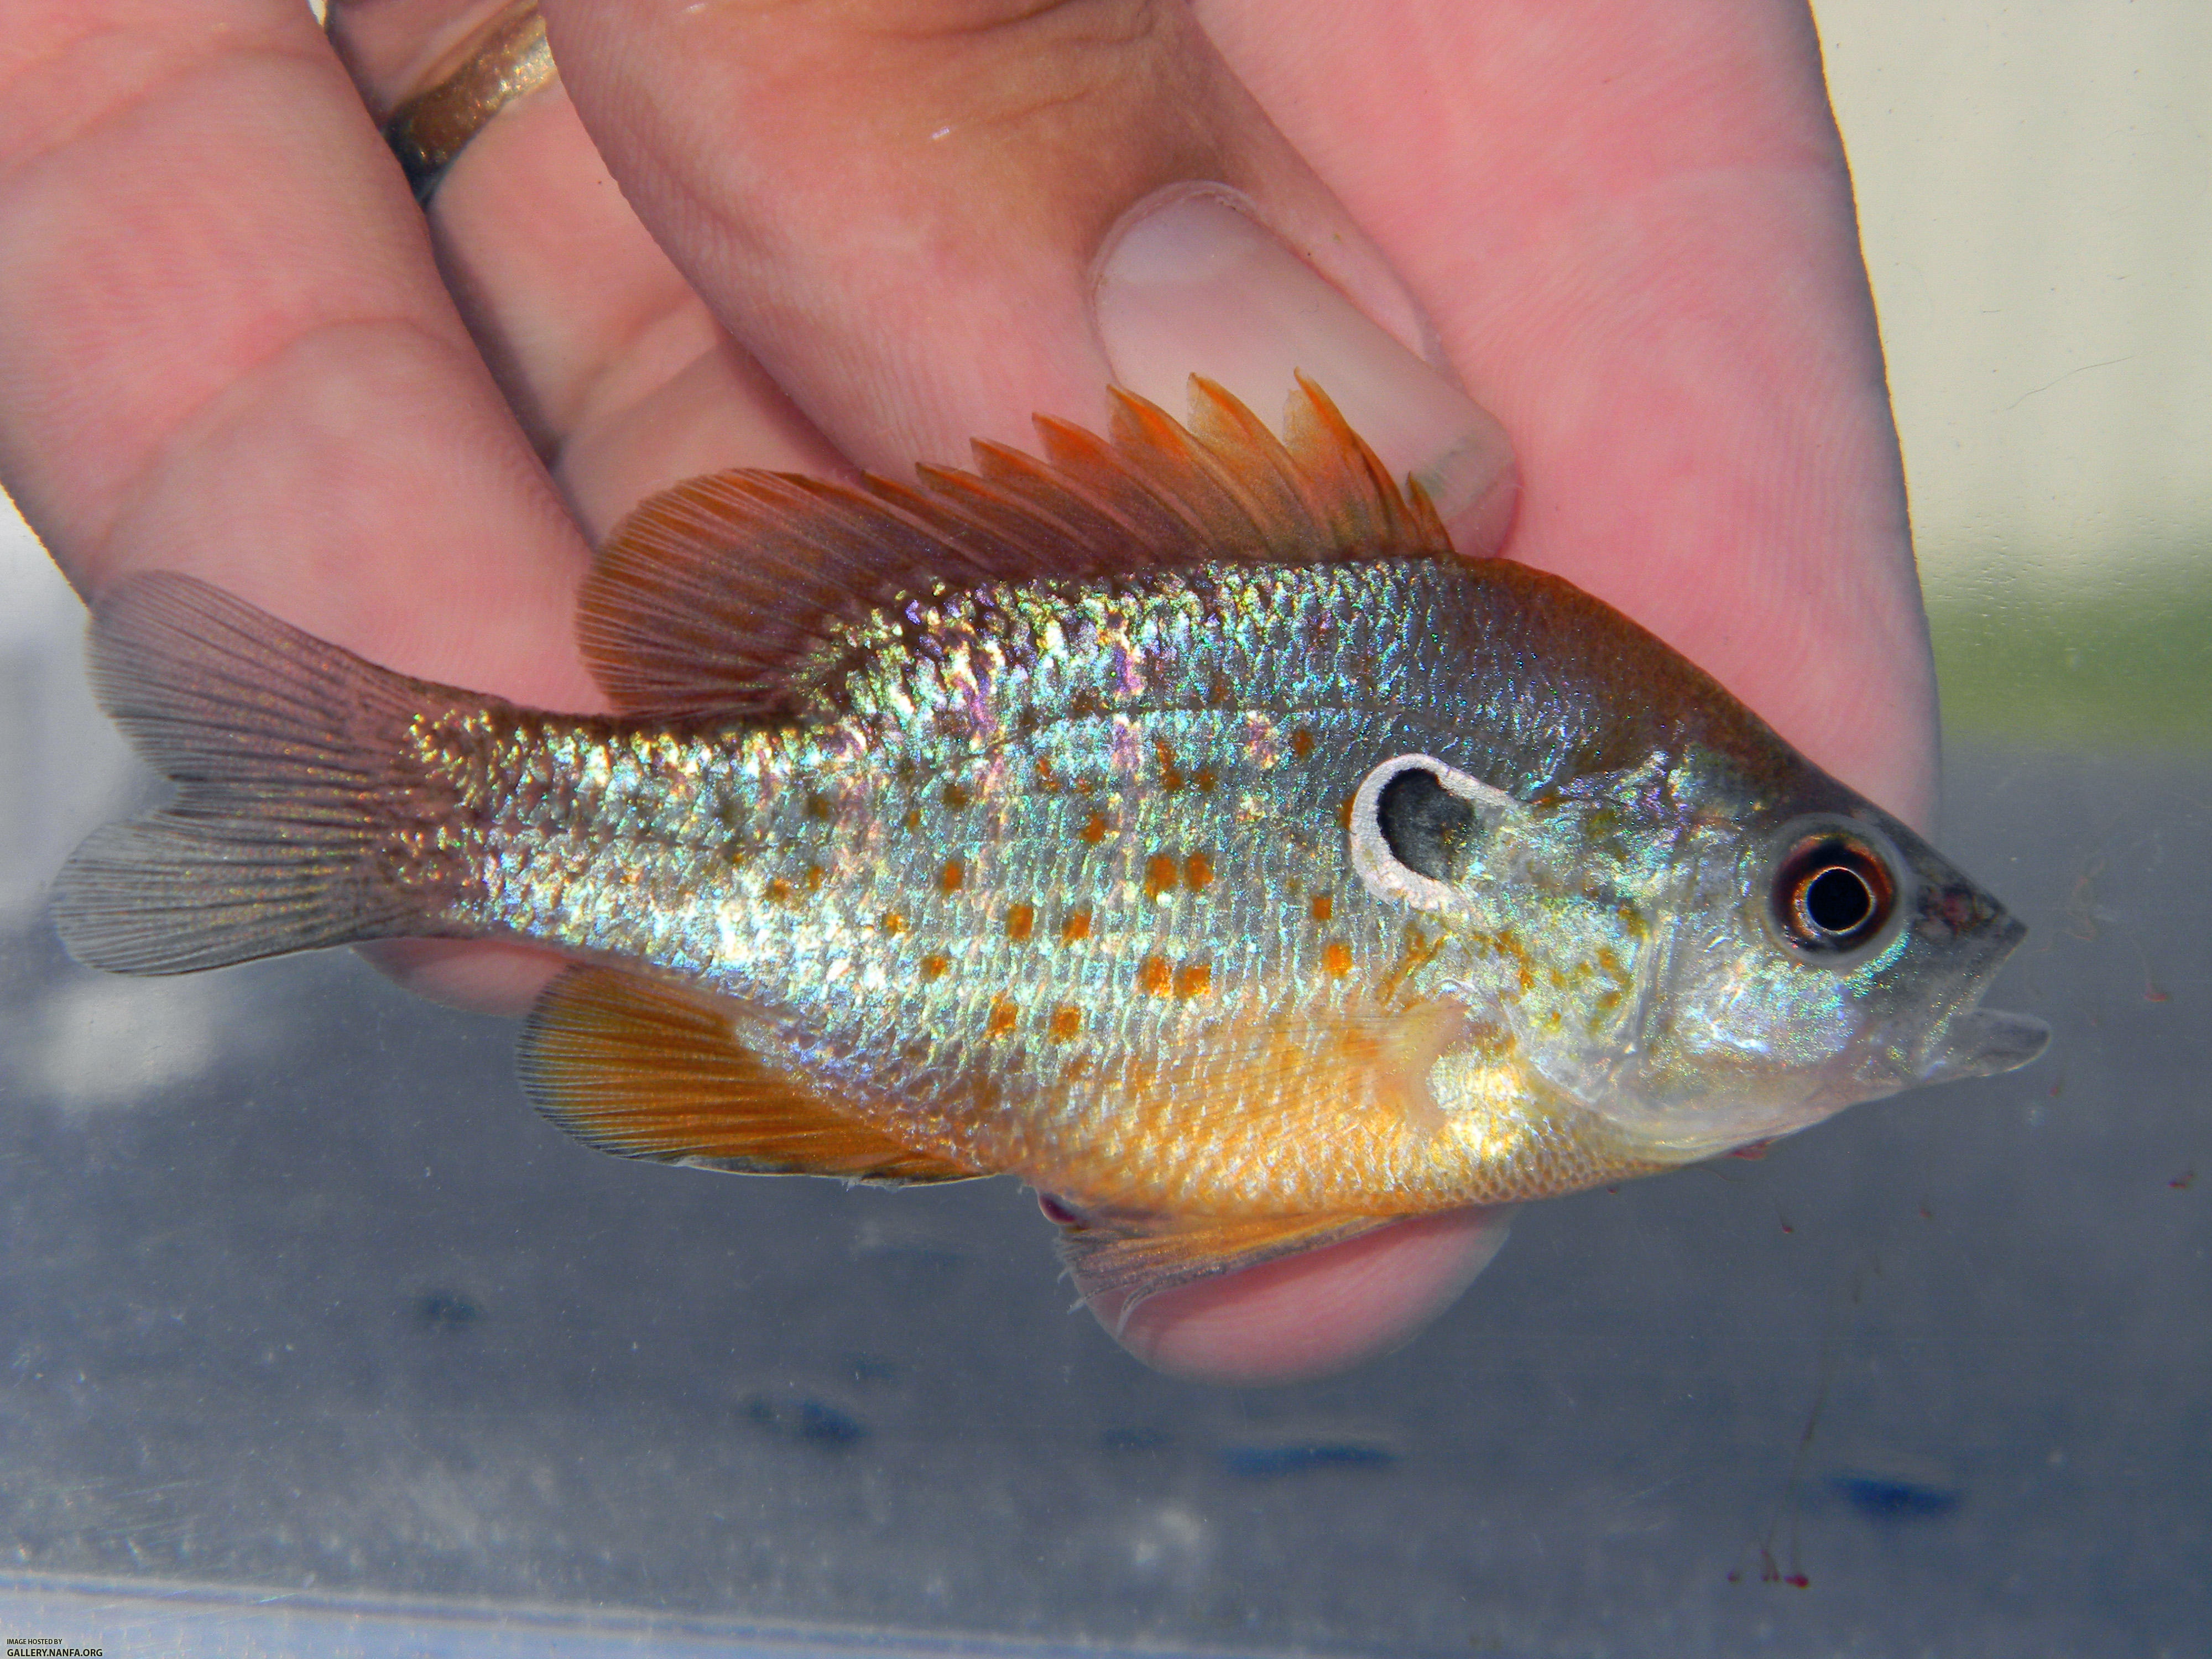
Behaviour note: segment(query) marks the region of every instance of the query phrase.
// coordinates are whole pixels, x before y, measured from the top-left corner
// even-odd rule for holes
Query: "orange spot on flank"
[[[1174,975],[1171,966],[1164,957],[1154,955],[1145,958],[1139,969],[1139,984],[1146,993],[1154,995],[1167,995],[1173,989]]]
[[[896,937],[907,932],[908,924],[906,918],[900,913],[894,911],[887,911],[881,916],[879,925],[883,932],[890,936]]]
[[[953,859],[946,861],[940,873],[939,884],[942,891],[948,895],[957,892],[962,889],[965,882],[965,869],[962,860]]]
[[[819,891],[825,879],[825,872],[822,866],[809,866],[805,873],[805,882],[807,891],[811,894]]]
[[[1196,963],[1185,964],[1176,975],[1175,991],[1178,997],[1187,1000],[1206,994],[1211,989],[1211,971],[1209,963]]]
[[[773,878],[768,883],[764,890],[764,897],[771,903],[787,903],[793,898],[795,890],[792,884],[785,878],[780,877]]]
[[[943,794],[943,804],[948,811],[957,811],[963,810],[971,804],[972,797],[966,788],[957,784],[949,784],[945,789]]]
[[[1103,842],[1108,832],[1109,826],[1104,813],[1094,811],[1081,830],[1080,834],[1087,843],[1095,846]]]
[[[925,956],[920,964],[920,970],[924,982],[933,981],[944,976],[950,970],[950,958],[945,954],[934,952]]]
[[[1148,897],[1157,898],[1164,893],[1173,890],[1178,884],[1178,873],[1175,860],[1164,854],[1154,854],[1146,864],[1146,888]]]
[[[1209,767],[1200,767],[1192,775],[1192,781],[1194,787],[1202,792],[1211,792],[1216,787],[1218,781],[1217,773]]]
[[[1160,786],[1164,791],[1171,793],[1179,790],[1186,781],[1171,750],[1164,741],[1155,738],[1154,746],[1160,773]]]
[[[1334,907],[1332,896],[1323,893],[1314,896],[1310,902],[1310,915],[1316,922],[1326,923],[1332,919]]]
[[[1324,969],[1333,977],[1344,977],[1351,972],[1353,960],[1352,950],[1346,942],[1340,940],[1330,940],[1324,948],[1322,958]]]
[[[1005,924],[1006,938],[1016,944],[1027,943],[1033,931],[1036,913],[1033,905],[1018,902],[1008,909]]]
[[[1053,1010],[1048,1024],[1049,1036],[1054,1040],[1062,1042],[1073,1040],[1079,1035],[1083,1026],[1083,1017],[1081,1010],[1071,1005],[1062,1005]]]
[[[1307,759],[1312,755],[1316,747],[1316,739],[1311,731],[1304,728],[1298,728],[1292,732],[1290,742],[1291,750],[1294,757],[1300,760]]]
[[[1019,1006],[1011,998],[1002,996],[994,1000],[991,1006],[988,1024],[988,1034],[993,1036],[1005,1036],[1013,1030],[1019,1018]]]
[[[1062,922],[1060,938],[1063,944],[1073,944],[1087,938],[1091,929],[1092,912],[1087,906],[1070,911]]]
[[[1186,884],[1194,891],[1202,890],[1211,883],[1213,874],[1213,864],[1210,857],[1202,852],[1190,855],[1185,861],[1184,878]]]

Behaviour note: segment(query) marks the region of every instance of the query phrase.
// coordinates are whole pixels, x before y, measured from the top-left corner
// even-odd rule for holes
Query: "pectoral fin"
[[[601,968],[579,967],[566,973],[544,992],[526,1023],[518,1064],[526,1093],[550,1121],[589,1145],[621,1156],[694,1164],[739,1173],[819,1175],[860,1182],[899,1184],[972,1178],[981,1172],[903,1145],[876,1128],[836,1111],[738,1042],[731,1004],[637,976]]]
[[[1088,1217],[1065,1220],[1059,1253],[1085,1297],[1126,1296],[1122,1319],[1146,1298],[1184,1285],[1347,1240],[1401,1220],[1404,1217],[1328,1214],[1243,1218],[1104,1220]]]

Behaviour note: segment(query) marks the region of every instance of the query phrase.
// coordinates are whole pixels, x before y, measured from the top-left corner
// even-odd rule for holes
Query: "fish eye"
[[[1838,825],[1802,834],[1790,842],[1774,869],[1768,899],[1770,917],[1778,931],[1801,952],[1826,957],[1852,952],[1882,933],[1897,908],[1899,885],[1890,854],[1869,837]]]

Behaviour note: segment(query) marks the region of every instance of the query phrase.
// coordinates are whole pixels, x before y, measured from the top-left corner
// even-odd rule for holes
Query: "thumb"
[[[1469,551],[1494,550],[1511,511],[1512,468],[1502,431],[1440,368],[1431,331],[1412,295],[1230,72],[1184,7],[1113,0],[945,0],[697,7],[662,0],[547,0],[544,9],[563,78],[592,137],[641,216],[720,317],[833,442],[865,465],[902,471],[915,459],[963,462],[975,436],[1025,444],[1037,411],[1099,425],[1108,383],[1118,380],[1179,413],[1190,372],[1210,374],[1266,416],[1279,411],[1299,368],[1317,379],[1396,472],[1419,472]]]

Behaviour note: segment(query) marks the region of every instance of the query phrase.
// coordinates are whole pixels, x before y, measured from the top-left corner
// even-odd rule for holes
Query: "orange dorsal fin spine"
[[[759,471],[734,471],[683,483],[642,504],[611,535],[582,594],[579,629],[586,658],[617,705],[630,714],[679,719],[769,714],[787,707],[809,653],[833,630],[910,595],[1001,582],[1091,579],[1227,561],[1292,564],[1449,554],[1446,532],[1416,483],[1404,492],[1318,388],[1300,377],[1280,439],[1219,386],[1194,377],[1190,425],[1179,425],[1158,407],[1117,389],[1108,439],[1044,416],[1036,422],[1043,457],[979,442],[973,472],[922,466],[913,485],[871,477],[856,487]]]
[[[689,1162],[740,1173],[817,1175],[883,1185],[969,1179],[980,1172],[899,1141],[838,1111],[742,1045],[736,1033],[736,1006],[722,1000],[614,969],[586,966],[568,969],[544,993],[526,1023],[519,1062],[525,1092],[548,1119],[589,1146],[619,1155],[669,1162]]]

